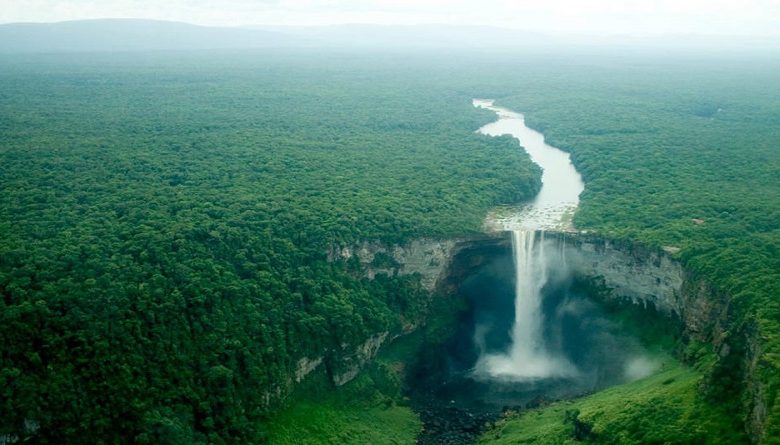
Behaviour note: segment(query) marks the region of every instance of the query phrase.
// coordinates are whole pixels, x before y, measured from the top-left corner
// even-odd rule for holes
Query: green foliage
[[[736,349],[759,352],[754,371],[766,403],[765,437],[780,437],[780,191],[778,58],[760,54],[710,56],[645,54],[621,57],[602,54],[439,54],[280,53],[247,51],[216,53],[2,57],[0,66],[0,434],[23,434],[36,421],[39,441],[63,443],[250,443],[262,440],[261,422],[289,389],[289,378],[298,359],[353,347],[372,334],[423,316],[428,298],[415,279],[382,276],[368,283],[353,264],[328,263],[328,248],[373,239],[399,243],[419,236],[444,237],[477,232],[489,207],[526,200],[538,189],[539,172],[509,138],[482,138],[473,131],[494,116],[469,106],[472,97],[491,97],[520,112],[555,145],[569,150],[587,185],[574,223],[607,236],[682,249],[677,255],[691,272],[729,297],[734,324],[759,341]],[[543,411],[536,424],[524,415],[528,430],[572,428],[577,418],[607,441],[673,441],[682,430],[692,441],[715,430],[725,439],[740,439],[729,428],[748,413],[722,413],[713,401],[734,395],[712,387],[722,379],[739,383],[744,367],[691,343],[686,353],[706,377],[676,367],[666,380],[651,378],[586,400],[577,413]],[[621,397],[636,401],[636,409],[621,403]]]
[[[308,379],[297,389],[290,407],[274,415],[268,422],[267,438],[270,444],[288,445],[307,444],[382,444],[403,445],[413,443],[422,426],[420,420],[407,404],[402,394],[403,379],[406,364],[412,361],[418,352],[422,339],[421,331],[398,338],[381,350],[375,361],[354,380],[339,389],[332,388],[322,372]]]
[[[671,246],[682,249],[677,255],[694,278],[713,283],[715,292],[728,296],[732,318],[727,335],[735,354],[718,358],[707,372],[714,372],[712,391],[732,400],[729,405],[751,407],[758,401],[758,428],[764,428],[764,438],[779,437],[777,396],[780,383],[780,250],[780,126],[780,85],[776,80],[779,59],[769,54],[720,55],[715,57],[646,54],[641,60],[629,58],[609,62],[601,58],[598,65],[575,58],[559,63],[560,77],[545,77],[526,72],[516,77],[527,89],[506,91],[501,104],[528,113],[528,124],[543,130],[550,143],[569,150],[577,167],[583,174],[587,186],[574,221],[579,228],[592,230],[612,238],[640,242],[651,247]],[[761,401],[741,391],[748,379],[768,388]],[[756,369],[749,375],[739,361],[756,360]],[[744,356],[749,350],[761,352],[758,359]],[[743,420],[754,414],[738,409]],[[550,65],[542,65],[538,71],[554,71]],[[742,345],[750,332],[753,345]],[[763,419],[764,403],[771,407]]]
[[[400,329],[401,323],[420,319],[429,297],[415,278],[380,277],[370,283],[350,264],[327,262],[329,248],[370,239],[395,244],[420,236],[445,237],[477,232],[489,207],[530,198],[539,187],[539,172],[511,139],[479,136],[473,130],[492,119],[491,113],[473,108],[470,94],[428,78],[418,65],[340,55],[252,53],[213,53],[4,57],[0,63],[0,339],[0,434],[26,434],[25,423],[37,422],[37,440],[61,443],[250,443],[260,440],[259,423],[286,396],[297,359],[325,354],[329,363],[377,332]]]
[[[295,401],[291,406],[271,418],[269,422],[268,443],[282,445],[313,444],[411,444],[421,428],[421,422],[408,406],[396,405],[393,399],[376,391],[375,384],[367,373],[363,373],[354,381],[339,389],[326,394],[320,394],[318,399],[309,398]]]
[[[700,373],[681,366],[668,358],[662,370],[654,375],[645,379],[611,388],[575,401],[556,403],[540,409],[519,414],[510,414],[499,422],[480,439],[481,444],[563,444],[588,443],[640,444],[690,444],[694,443],[731,444],[747,442],[744,434],[734,427],[735,419],[734,413],[725,409],[711,406],[701,399],[698,390],[702,377]]]

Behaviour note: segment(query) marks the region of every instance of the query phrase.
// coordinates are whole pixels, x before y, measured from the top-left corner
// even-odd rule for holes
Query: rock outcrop
[[[422,284],[426,289],[433,291],[437,283],[442,277],[447,265],[452,257],[455,248],[461,240],[443,240],[422,238],[403,245],[387,245],[377,241],[367,241],[355,246],[341,247],[333,246],[328,253],[328,261],[349,260],[355,255],[363,267],[368,278],[373,279],[376,274],[385,273],[389,275],[403,275],[420,274]]]
[[[558,241],[566,251],[567,262],[576,275],[597,278],[610,289],[614,298],[622,298],[646,306],[651,305],[664,314],[678,316],[683,312],[682,289],[685,275],[681,265],[662,252],[618,244],[600,238],[581,235],[561,234],[553,234],[554,239]]]
[[[561,233],[548,235],[565,247],[568,263],[575,274],[596,281],[608,290],[608,298],[627,300],[633,303],[653,308],[665,315],[679,320],[684,336],[711,343],[717,349],[721,347],[729,320],[729,299],[715,291],[708,283],[693,276],[665,249],[652,249],[638,244],[612,241],[595,235]]]
[[[347,383],[356,377],[362,368],[374,358],[379,349],[384,343],[388,337],[389,332],[383,332],[369,338],[364,342],[358,346],[356,350],[343,356],[338,362],[331,365],[329,372],[332,382],[337,386],[341,386]]]

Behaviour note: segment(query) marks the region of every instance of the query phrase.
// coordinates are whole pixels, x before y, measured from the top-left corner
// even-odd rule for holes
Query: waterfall
[[[510,135],[516,139],[534,162],[542,168],[542,188],[532,203],[526,205],[507,215],[490,215],[486,226],[511,232],[516,281],[515,290],[515,320],[510,333],[512,346],[502,353],[486,352],[485,333],[490,326],[476,326],[474,342],[481,352],[474,371],[475,376],[496,377],[515,379],[529,379],[572,376],[578,372],[559,352],[552,351],[545,344],[543,332],[542,291],[549,278],[560,274],[561,270],[565,270],[565,255],[563,243],[545,251],[544,230],[564,231],[571,228],[572,216],[579,202],[579,196],[585,188],[582,178],[572,164],[569,154],[545,143],[544,135],[527,127],[523,115],[494,105],[494,100],[474,99],[473,105],[493,111],[498,115],[498,120],[482,127],[477,131],[488,136]]]
[[[554,355],[546,349],[542,330],[543,316],[541,309],[542,291],[547,281],[550,262],[545,253],[544,231],[538,232],[531,230],[511,230],[516,281],[515,286],[515,319],[511,333],[512,344],[507,352],[499,354],[483,354],[476,365],[475,373],[485,375],[519,380],[571,376],[576,372],[573,366],[564,359]]]
[[[542,336],[541,291],[546,281],[546,272],[544,250],[544,233],[541,231],[541,241],[535,250],[535,233],[531,231],[524,231],[516,230],[511,232],[516,281],[515,286],[515,320],[512,332],[512,339],[513,343],[510,355],[516,363],[533,365],[538,364],[543,345]]]

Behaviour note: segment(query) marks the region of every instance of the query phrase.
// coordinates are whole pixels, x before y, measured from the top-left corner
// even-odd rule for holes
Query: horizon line
[[[640,33],[635,34],[625,33],[600,33],[583,31],[569,32],[537,30],[494,25],[490,24],[474,24],[443,22],[397,23],[393,24],[370,22],[348,22],[325,24],[279,24],[259,23],[235,25],[224,25],[202,24],[179,20],[137,17],[101,17],[99,18],[80,18],[55,21],[22,21],[0,22],[0,26],[19,25],[51,25],[81,22],[118,21],[155,22],[161,23],[180,24],[196,27],[207,28],[236,29],[281,28],[329,28],[355,26],[359,26],[383,28],[405,28],[437,26],[455,28],[478,28],[509,31],[552,36],[573,37],[582,36],[604,38],[624,37],[635,38],[652,38],[695,37],[720,39],[727,38],[756,39],[780,39],[780,35],[760,34],[718,34],[694,32],[687,33],[676,32]]]

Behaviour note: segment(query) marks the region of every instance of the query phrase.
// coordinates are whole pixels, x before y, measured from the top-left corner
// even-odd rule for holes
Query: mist
[[[530,50],[534,51],[587,50],[627,53],[639,50],[672,51],[776,51],[780,46],[780,38],[766,35],[745,35],[697,34],[683,31],[663,34],[596,34],[522,29],[476,24],[349,24],[306,26],[298,25],[204,26],[181,22],[129,18],[80,20],[51,23],[18,23],[0,24],[0,53],[102,52],[234,49],[273,49],[290,50],[303,48],[324,49],[383,50],[486,50],[495,51]]]
[[[497,255],[464,281],[461,288],[461,295],[468,301],[469,309],[449,347],[447,383],[440,390],[440,397],[456,400],[460,403],[499,406],[522,406],[540,399],[554,400],[588,394],[603,388],[642,379],[657,371],[662,366],[662,358],[646,349],[638,339],[625,332],[625,328],[612,319],[573,272],[568,261],[578,261],[576,248],[563,246],[559,238],[543,239],[537,232],[537,244],[534,249],[534,279],[540,278],[538,308],[518,307],[524,300],[515,296],[518,287],[516,251]],[[518,323],[527,323],[532,317],[538,326],[533,329],[517,329]],[[525,344],[519,354],[517,342]],[[526,312],[530,317],[515,318]]]
[[[175,21],[210,26],[244,27],[249,26],[328,26],[360,23],[374,25],[428,25],[485,26],[539,32],[558,35],[624,35],[639,36],[686,35],[754,36],[778,37],[777,22],[780,12],[779,4],[758,0],[726,0],[715,2],[702,0],[637,2],[610,0],[579,2],[574,0],[524,1],[489,0],[478,2],[463,0],[446,1],[438,0],[371,0],[367,1],[347,0],[336,1],[316,0],[299,1],[287,0],[228,0],[219,2],[219,7],[202,0],[174,0],[163,2],[148,0],[6,0],[0,13],[0,23],[23,22],[55,22],[73,20],[113,18],[130,18]]]

